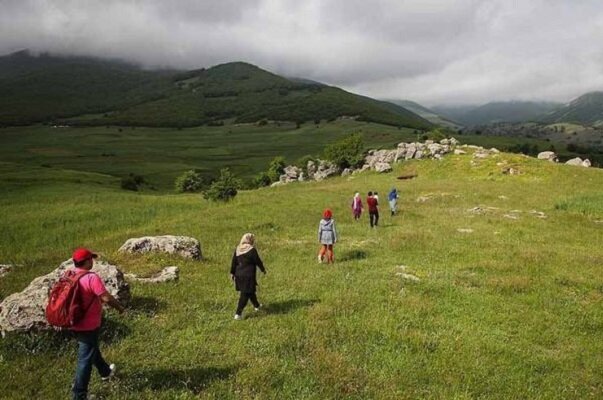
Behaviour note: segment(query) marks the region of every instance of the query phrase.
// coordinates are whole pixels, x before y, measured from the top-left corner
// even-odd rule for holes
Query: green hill
[[[463,127],[461,124],[440,115],[434,111],[422,105],[412,101],[408,100],[390,100],[391,103],[394,103],[414,113],[431,122],[436,125],[442,126],[457,130]]]
[[[541,121],[548,123],[571,123],[594,126],[603,126],[603,92],[590,92],[575,99],[568,104],[554,111],[542,116]]]
[[[242,192],[229,204],[212,204],[195,195],[135,194],[115,189],[116,179],[101,175],[0,163],[0,262],[19,265],[0,280],[0,299],[23,288],[35,277],[54,269],[76,246],[87,245],[127,272],[147,275],[170,264],[180,267],[180,282],[154,285],[132,282],[132,304],[126,316],[108,312],[100,346],[107,360],[118,365],[117,379],[107,385],[94,372],[90,389],[98,398],[115,399],[534,399],[599,399],[603,397],[603,276],[601,272],[603,229],[603,179],[601,170],[559,165],[515,155],[502,154],[475,161],[470,155],[445,157],[442,161],[415,160],[397,165],[392,174],[364,173],[350,177]],[[77,359],[74,341],[52,334],[0,338],[0,375],[3,379],[0,397],[10,399],[67,399]],[[243,322],[232,320],[237,296],[228,279],[230,256],[242,233],[254,232],[269,274],[260,277],[258,296],[265,309],[255,314],[248,306]],[[130,237],[169,233],[193,236],[201,240],[205,261],[197,262],[159,255],[136,257],[116,253],[119,246]],[[359,223],[353,220],[348,206],[354,191],[378,190],[384,196],[393,185],[401,189],[400,214],[392,219],[383,209],[380,228],[370,231],[365,214]],[[339,233],[334,266],[316,264],[316,229],[323,208],[332,207]],[[522,175],[502,175],[500,162],[520,170]],[[418,178],[400,182],[394,177],[413,171]]]
[[[0,125],[21,125],[39,122],[67,123],[71,125],[102,125],[183,127],[207,124],[221,124],[226,120],[238,122],[254,122],[264,119],[301,122],[320,120],[332,120],[342,116],[354,117],[360,120],[427,130],[432,124],[406,109],[347,92],[338,88],[301,80],[289,80],[246,63],[238,62],[219,65],[211,68],[191,71],[149,71],[121,62],[78,57],[33,56],[26,52],[0,57]]]
[[[493,102],[475,107],[463,107],[459,108],[451,107],[448,114],[445,107],[436,108],[443,115],[454,115],[454,119],[467,126],[471,127],[481,125],[486,125],[496,123],[508,123],[537,121],[542,115],[558,108],[561,104],[546,102],[512,101],[506,102]]]

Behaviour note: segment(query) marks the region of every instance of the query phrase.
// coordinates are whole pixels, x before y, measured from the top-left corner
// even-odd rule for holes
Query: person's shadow
[[[126,374],[119,374],[119,379],[125,382],[134,391],[138,391],[151,390],[156,391],[179,390],[187,391],[197,395],[201,392],[214,381],[229,379],[237,371],[238,367],[193,367],[195,368],[177,369],[162,368],[147,370],[141,370]]]
[[[299,308],[310,307],[314,304],[320,302],[316,299],[290,299],[285,301],[277,302],[272,302],[268,304],[264,307],[264,311],[268,314],[286,314],[294,311]]]

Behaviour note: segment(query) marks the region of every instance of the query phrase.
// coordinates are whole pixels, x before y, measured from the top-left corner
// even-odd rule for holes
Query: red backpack
[[[83,276],[87,275],[91,271],[83,271],[67,270],[54,285],[49,293],[49,297],[45,312],[46,318],[49,324],[56,327],[67,328],[71,327],[76,323],[81,320],[87,310],[84,309],[81,304],[81,297],[79,281]]]

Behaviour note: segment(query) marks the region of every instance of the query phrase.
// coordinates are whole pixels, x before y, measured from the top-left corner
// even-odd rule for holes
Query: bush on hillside
[[[253,178],[252,185],[251,185],[253,188],[257,188],[269,186],[272,182],[267,172],[260,172],[257,176]]]
[[[325,148],[324,157],[328,160],[336,164],[341,169],[358,167],[363,162],[364,158],[363,142],[362,137],[358,134],[353,134],[335,143],[329,145]]]
[[[284,168],[286,167],[285,158],[278,156],[273,159],[270,163],[268,169],[266,173],[269,178],[271,182],[275,182],[279,180],[280,176],[284,173]]]
[[[140,185],[142,185],[145,181],[144,182],[144,177],[130,173],[127,177],[123,177],[121,180],[121,188],[125,190],[138,191]]]
[[[196,192],[201,190],[204,186],[204,180],[201,174],[194,170],[190,170],[185,172],[175,180],[175,190],[180,193],[187,192]]]
[[[220,170],[220,177],[210,185],[209,189],[205,191],[203,195],[205,199],[215,201],[228,201],[235,197],[242,186],[242,182],[233,175],[228,168]]]

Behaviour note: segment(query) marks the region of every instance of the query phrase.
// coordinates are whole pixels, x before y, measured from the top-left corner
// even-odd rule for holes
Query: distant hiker
[[[389,203],[391,214],[391,216],[394,216],[396,212],[397,205],[398,195],[397,189],[393,188],[392,188],[388,196]]]
[[[318,239],[321,244],[321,248],[319,252],[318,259],[319,263],[323,263],[326,254],[327,259],[327,263],[334,263],[334,254],[333,247],[337,240],[337,234],[334,220],[330,209],[326,209],[323,213],[323,217],[320,221],[318,231]]]
[[[352,205],[351,206],[353,213],[353,214],[355,220],[359,220],[361,216],[363,207],[362,201],[359,193],[357,192],[356,192],[352,201]]]
[[[235,284],[235,289],[240,292],[240,295],[236,312],[234,319],[239,320],[243,319],[242,312],[250,299],[254,307],[255,311],[259,311],[261,304],[257,301],[256,290],[257,283],[256,276],[256,268],[258,268],[266,275],[266,270],[255,247],[255,236],[250,233],[246,233],[242,237],[233,255],[231,264],[230,275]]]
[[[95,273],[91,271],[94,263],[93,259],[98,256],[86,248],[80,248],[74,251],[72,258],[75,266],[75,270],[68,270],[65,274],[77,279],[77,297],[83,314],[74,323],[70,328],[74,333],[79,345],[77,366],[73,390],[73,400],[88,399],[88,387],[93,365],[96,369],[104,382],[113,376],[116,370],[115,364],[109,364],[103,359],[99,346],[99,333],[101,324],[103,304],[107,304],[121,313],[126,310],[106,289],[102,279]]]
[[[378,197],[375,197],[372,192],[368,192],[367,203],[369,214],[370,227],[374,227],[378,226],[379,217],[378,202]]]

